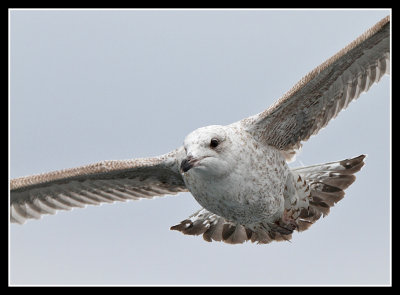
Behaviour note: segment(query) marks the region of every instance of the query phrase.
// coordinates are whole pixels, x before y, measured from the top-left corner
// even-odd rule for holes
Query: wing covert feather
[[[106,161],[79,167],[13,179],[10,182],[10,222],[22,223],[31,218],[38,219],[44,214],[53,214],[60,210],[70,210],[77,207],[84,207],[88,205],[98,205],[102,203],[110,203],[118,201],[136,200],[142,198],[149,198],[186,191],[186,187],[179,172],[176,155],[180,150],[177,150],[159,157],[128,160]]]
[[[258,140],[266,144],[274,146],[283,151],[292,151],[301,147],[301,141],[307,140],[310,136],[315,134],[321,129],[343,109],[345,109],[352,100],[358,98],[361,93],[368,91],[372,84],[379,81],[385,73],[389,73],[390,63],[390,18],[388,15],[347,46],[302,78],[299,82],[268,109],[254,116],[242,120],[238,122]]]

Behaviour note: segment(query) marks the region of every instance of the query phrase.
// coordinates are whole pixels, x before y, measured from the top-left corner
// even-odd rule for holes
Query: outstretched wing
[[[301,141],[307,140],[310,136],[315,134],[321,129],[354,99],[358,98],[361,93],[367,91],[374,82],[378,82],[385,73],[389,73],[390,43],[390,19],[388,15],[347,46],[305,76],[290,90],[272,106],[263,112],[243,120],[239,123],[259,141],[277,148],[289,154],[301,146]]]
[[[174,194],[187,190],[179,171],[179,167],[175,156],[179,150],[158,157],[115,161],[106,161],[84,166],[14,179],[10,180],[10,216],[11,222],[22,223],[31,218],[39,218],[43,214],[53,214],[58,210],[69,210],[75,207],[84,207],[89,204],[96,205],[105,202],[110,203],[117,201],[135,200],[141,198],[150,198],[167,194]]]

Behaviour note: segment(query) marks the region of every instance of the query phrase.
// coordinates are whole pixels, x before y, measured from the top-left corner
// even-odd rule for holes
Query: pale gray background
[[[346,45],[390,12],[386,10],[343,11],[213,10],[70,11],[12,10],[10,14],[10,178],[76,166],[109,159],[122,159],[160,155],[178,147],[189,132],[199,127],[212,124],[228,124],[264,110],[299,80],[302,76]],[[234,246],[216,242],[207,243],[200,237],[187,236],[168,229],[197,210],[199,206],[189,193],[133,202],[87,207],[28,222],[23,226],[11,224],[10,229],[10,265],[9,280],[11,284],[255,284],[263,285],[342,284],[391,284],[390,169],[390,76],[385,76],[379,84],[374,86],[316,136],[305,143],[293,166],[321,163],[367,154],[366,165],[357,175],[357,180],[347,191],[346,197],[332,209],[330,215],[302,233],[295,233],[291,242],[277,242],[267,245],[246,244]]]

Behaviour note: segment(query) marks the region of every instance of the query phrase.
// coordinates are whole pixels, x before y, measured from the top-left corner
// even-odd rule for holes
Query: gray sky
[[[87,164],[103,160],[136,158],[164,154],[181,145],[185,136],[196,128],[213,124],[228,124],[264,110],[288,90],[304,75],[350,42],[390,12],[386,10],[200,10],[111,10],[10,10],[10,178]],[[390,147],[390,76],[385,77],[354,102],[324,129],[305,143],[293,166],[317,164],[367,154],[366,165],[357,175],[357,180],[346,192],[346,197],[332,209],[329,216],[320,220],[307,231],[293,234],[292,242],[277,242],[266,245],[251,244],[231,245],[216,242],[206,243],[201,237],[187,236],[168,229],[201,208],[189,193],[141,201],[86,207],[27,222],[24,226],[10,224],[9,284],[68,284],[221,285],[284,285],[391,284]]]

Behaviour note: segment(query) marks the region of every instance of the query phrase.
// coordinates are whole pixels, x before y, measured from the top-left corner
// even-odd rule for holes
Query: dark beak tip
[[[182,172],[186,172],[190,170],[193,166],[193,164],[189,161],[186,159],[184,159],[181,163],[180,168]]]

